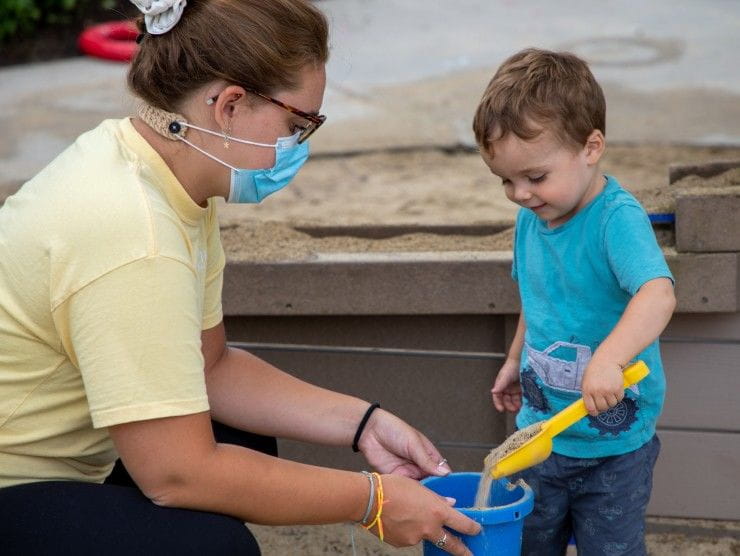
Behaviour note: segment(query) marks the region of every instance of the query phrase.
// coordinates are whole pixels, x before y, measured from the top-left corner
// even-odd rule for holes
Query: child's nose
[[[516,185],[514,188],[514,197],[516,201],[521,202],[526,201],[530,199],[532,195],[529,189],[526,185]]]

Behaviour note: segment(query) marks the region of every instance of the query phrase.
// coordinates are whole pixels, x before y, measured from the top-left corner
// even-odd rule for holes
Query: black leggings
[[[251,533],[240,520],[219,514],[157,506],[144,496],[134,483],[119,460],[113,472],[103,485],[73,481],[53,481],[29,483],[0,489],[0,552],[3,556],[80,555],[157,555],[260,555],[259,546]],[[245,433],[213,422],[216,441],[240,445],[277,456],[277,446],[274,438]]]

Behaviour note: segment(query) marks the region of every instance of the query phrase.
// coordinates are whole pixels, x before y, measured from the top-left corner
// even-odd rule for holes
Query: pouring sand
[[[523,445],[540,432],[543,422],[542,420],[517,431],[511,435],[502,443],[491,450],[484,460],[484,467],[474,503],[474,508],[484,508],[489,507],[489,500],[491,487],[493,479],[491,472],[497,463]]]

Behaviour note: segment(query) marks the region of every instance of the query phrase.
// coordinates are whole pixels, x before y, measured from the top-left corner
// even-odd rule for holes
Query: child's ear
[[[591,133],[587,139],[585,145],[586,162],[590,165],[594,165],[598,163],[605,150],[605,138],[603,134],[600,130],[596,129],[591,132]]]

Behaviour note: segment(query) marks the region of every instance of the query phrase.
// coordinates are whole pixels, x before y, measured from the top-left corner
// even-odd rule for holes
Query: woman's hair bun
[[[147,32],[154,35],[158,35],[163,34],[171,30],[178,22],[182,16],[183,11],[187,3],[186,0],[130,0],[141,12],[144,16],[144,20]]]

